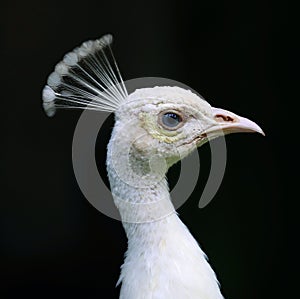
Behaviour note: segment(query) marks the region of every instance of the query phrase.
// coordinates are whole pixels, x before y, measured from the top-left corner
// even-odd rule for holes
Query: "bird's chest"
[[[147,234],[135,230],[135,236],[129,240],[129,245],[124,264],[122,270],[120,279],[122,282],[121,294],[120,299],[162,299],[166,298],[181,299],[199,299],[222,298],[209,295],[207,291],[210,287],[210,283],[206,283],[206,280],[212,280],[218,290],[214,275],[206,261],[202,251],[191,235],[181,223],[177,223],[176,214],[174,218],[166,220],[168,225],[164,225],[155,228],[155,223],[149,225]]]
[[[186,281],[187,277],[186,273],[181,265],[188,262],[183,258],[178,259],[178,255],[171,251],[178,249],[178,247],[172,249],[166,244],[166,240],[162,240],[155,251],[150,249],[142,251],[130,251],[130,247],[122,271],[123,276],[122,283],[121,298],[126,299],[130,298],[135,299],[142,298],[146,299],[173,298],[193,298],[188,296],[187,290],[188,290]]]

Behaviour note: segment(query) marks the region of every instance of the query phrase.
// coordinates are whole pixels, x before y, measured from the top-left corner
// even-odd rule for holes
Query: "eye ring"
[[[176,130],[182,126],[184,122],[184,117],[177,111],[169,110],[171,111],[164,111],[159,114],[159,116],[158,120],[160,125],[164,128],[168,130]]]

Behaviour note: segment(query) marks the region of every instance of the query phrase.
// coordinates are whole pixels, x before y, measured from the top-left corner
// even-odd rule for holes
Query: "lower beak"
[[[229,111],[223,109],[217,108],[212,108],[213,116],[217,124],[207,129],[205,133],[209,135],[214,135],[218,132],[223,131],[223,134],[226,134],[242,132],[250,132],[254,133],[256,132],[265,135],[262,129],[254,122],[246,118],[237,115]]]

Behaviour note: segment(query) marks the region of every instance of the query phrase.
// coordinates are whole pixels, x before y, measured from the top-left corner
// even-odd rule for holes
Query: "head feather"
[[[64,56],[63,60],[56,65],[54,71],[48,76],[47,83],[42,92],[43,106],[45,111],[48,116],[53,116],[58,108],[69,108],[86,109],[113,112],[123,103],[128,96],[127,91],[111,49],[111,45],[113,40],[112,36],[108,34],[96,40],[87,41]]]

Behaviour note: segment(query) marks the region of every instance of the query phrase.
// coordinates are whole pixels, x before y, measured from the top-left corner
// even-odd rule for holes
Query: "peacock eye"
[[[182,121],[182,117],[178,114],[174,112],[167,112],[161,115],[161,124],[168,129],[176,129]]]

